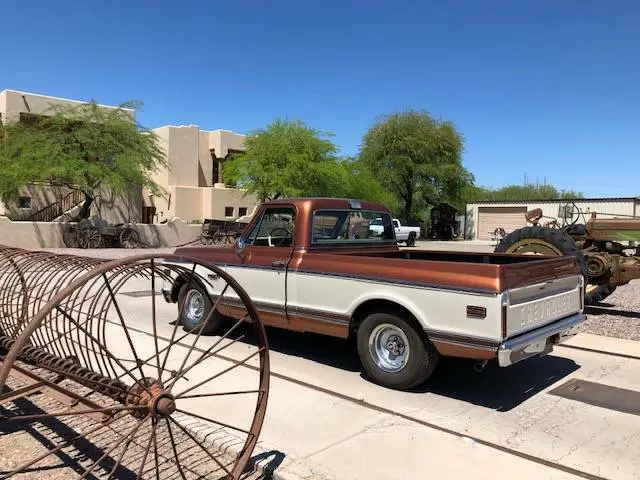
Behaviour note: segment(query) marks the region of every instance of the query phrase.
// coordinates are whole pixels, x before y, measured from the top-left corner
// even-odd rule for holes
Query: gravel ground
[[[628,284],[620,287],[600,304],[596,306],[587,307],[585,311],[589,318],[583,325],[582,330],[585,332],[600,335],[640,341],[640,280],[635,280]]]
[[[11,469],[19,467],[80,434],[85,436],[65,447],[56,454],[51,454],[14,478],[34,480],[60,480],[80,477],[84,471],[105,454],[109,456],[88,477],[96,479],[107,478],[116,458],[122,453],[120,447],[124,441],[122,434],[131,430],[138,420],[129,415],[124,415],[110,425],[91,433],[100,423],[83,415],[72,415],[60,417],[46,417],[31,421],[12,421],[5,419],[17,415],[29,415],[63,411],[69,408],[58,400],[41,393],[34,393],[0,406],[0,428],[0,479]],[[173,453],[169,446],[167,432],[163,432],[161,423],[158,427],[158,438],[157,447],[161,478],[171,480],[203,478],[222,479],[225,475],[206,454],[177,429],[174,433],[174,437],[180,449],[178,454],[182,461],[183,477],[175,467]],[[117,472],[118,478],[133,480],[144,456],[144,447],[151,431],[150,425],[145,424],[128,447],[122,461],[124,469]],[[89,390],[65,379],[60,385],[82,394]],[[233,458],[221,451],[209,450],[226,465],[233,463]],[[252,470],[243,476],[241,480],[268,480],[264,476]],[[155,461],[152,454],[146,463],[146,476],[156,477],[149,469],[153,467]],[[10,375],[8,385],[15,389],[25,384]],[[107,403],[97,402],[102,405],[113,405],[107,398]]]

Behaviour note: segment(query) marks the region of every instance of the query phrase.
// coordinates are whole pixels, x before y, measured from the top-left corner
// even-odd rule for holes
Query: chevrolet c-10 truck
[[[432,374],[441,355],[473,359],[480,368],[493,359],[502,367],[550,352],[554,346],[575,333],[583,320],[583,277],[574,257],[550,257],[415,250],[402,250],[397,246],[391,214],[384,205],[344,199],[303,198],[272,201],[262,205],[232,247],[179,247],[175,253],[184,257],[187,271],[189,258],[215,264],[233,276],[250,295],[264,324],[302,332],[312,332],[354,340],[363,369],[370,379],[388,388],[407,389],[423,382]],[[222,290],[225,283],[214,275],[198,276],[209,281],[188,281],[184,276],[168,279],[163,287],[164,299],[178,304],[179,320],[186,330],[213,332],[227,316],[241,318],[240,303]],[[382,219],[383,230],[368,228],[375,219]],[[207,315],[218,300],[217,311]]]

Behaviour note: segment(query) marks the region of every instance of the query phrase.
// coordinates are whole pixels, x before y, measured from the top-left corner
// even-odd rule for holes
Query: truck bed
[[[453,289],[497,294],[507,290],[550,281],[571,275],[579,275],[580,271],[574,257],[551,257],[459,252],[447,252],[422,250],[396,251],[369,249],[363,249],[358,251],[322,252],[302,255],[297,262],[295,252],[290,266],[294,269],[321,272],[334,272],[342,274],[352,274],[365,278],[388,280],[428,287]]]

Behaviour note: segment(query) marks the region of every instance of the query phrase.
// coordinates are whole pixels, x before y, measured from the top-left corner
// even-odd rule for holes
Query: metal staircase
[[[37,211],[29,216],[26,220],[40,222],[49,222],[53,221],[79,204],[84,201],[84,195],[81,191],[73,190],[73,191],[60,198],[55,202],[50,204],[42,209]]]

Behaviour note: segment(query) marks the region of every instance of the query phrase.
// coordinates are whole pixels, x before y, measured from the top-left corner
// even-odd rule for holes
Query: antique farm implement
[[[0,458],[0,478],[33,472],[64,459],[81,479],[93,476],[109,478],[240,478],[252,455],[265,415],[269,385],[269,359],[265,331],[251,299],[232,277],[216,266],[170,255],[141,255],[110,261],[0,247],[0,425],[4,432],[45,427],[55,431],[55,438],[42,441],[43,449],[10,465],[1,464],[7,453]],[[165,278],[179,276],[190,284],[206,284],[213,278],[224,286],[209,315],[218,315],[227,298],[233,298],[235,317],[225,317],[214,337],[195,329],[188,331],[175,321],[175,313],[156,298]],[[251,342],[241,342],[249,334]]]
[[[575,204],[569,203],[560,210],[570,211],[573,222],[563,225],[554,219],[548,219],[542,226],[543,214],[540,208],[526,213],[526,220],[533,225],[524,227],[507,234],[497,246],[495,252],[502,253],[548,255],[574,255],[582,268],[585,279],[585,304],[598,303],[611,294],[618,287],[640,277],[640,217],[616,218],[598,218],[597,213],[593,212],[588,220]],[[577,223],[581,217],[585,223]]]
[[[206,219],[203,224],[200,240],[203,245],[224,244],[232,244],[236,237],[240,235],[249,222],[229,221]]]
[[[129,224],[119,224],[111,225],[101,219],[84,219],[76,224],[74,223],[63,224],[63,241],[67,247],[74,248],[93,249],[107,247],[136,248],[140,246],[140,235],[133,225]]]

